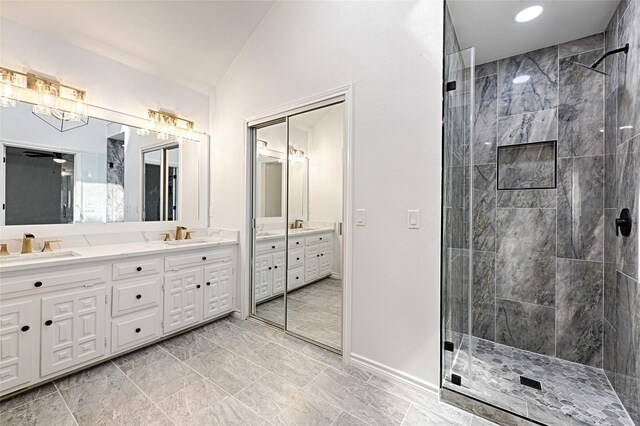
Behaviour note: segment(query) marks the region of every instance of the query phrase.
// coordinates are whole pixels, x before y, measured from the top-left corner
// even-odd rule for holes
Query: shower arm
[[[605,53],[595,62],[591,65],[591,69],[596,69],[599,64],[607,57],[611,55],[623,52],[627,54],[629,50],[629,45],[628,43],[623,47],[619,47],[621,48],[614,49]]]

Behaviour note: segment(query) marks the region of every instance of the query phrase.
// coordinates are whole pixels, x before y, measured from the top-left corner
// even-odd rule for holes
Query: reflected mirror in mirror
[[[284,327],[284,293],[286,278],[285,246],[286,230],[286,181],[287,171],[286,148],[286,122],[281,122],[252,130],[255,150],[253,193],[255,222],[254,237],[253,305],[252,314],[279,327]]]
[[[182,213],[198,218],[199,204],[197,193],[190,188],[198,188],[199,164],[198,141],[159,140],[154,132],[115,122],[90,117],[85,125],[61,129],[50,125],[31,112],[33,105],[18,101],[14,108],[0,108],[0,145],[8,164],[0,171],[3,201],[7,207],[0,215],[0,225],[60,224],[75,223],[99,223],[184,220]],[[186,171],[179,167],[180,160],[189,161],[190,167]],[[190,196],[181,196],[181,191],[188,191]]]

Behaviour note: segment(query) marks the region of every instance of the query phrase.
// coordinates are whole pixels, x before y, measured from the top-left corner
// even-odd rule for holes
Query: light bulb
[[[5,83],[3,88],[3,92],[5,96],[11,96],[13,93],[13,86],[9,83]]]
[[[50,94],[45,92],[42,98],[42,103],[46,106],[51,106],[52,104],[52,98]]]
[[[79,114],[83,113],[84,109],[84,105],[82,101],[78,100],[76,103],[76,112],[81,113]]]

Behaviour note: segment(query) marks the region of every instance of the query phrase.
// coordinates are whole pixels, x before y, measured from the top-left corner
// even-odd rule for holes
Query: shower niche
[[[557,184],[557,173],[556,141],[544,141],[531,143],[514,145],[499,146],[497,153],[497,190],[546,189],[555,189]]]

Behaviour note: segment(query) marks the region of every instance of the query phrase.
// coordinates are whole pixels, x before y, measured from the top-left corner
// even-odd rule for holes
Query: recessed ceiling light
[[[530,80],[530,76],[528,75],[522,75],[514,78],[513,81],[514,84],[521,84],[526,82]]]
[[[542,14],[543,10],[543,6],[535,5],[537,6],[532,6],[524,9],[518,13],[515,17],[515,22],[522,23],[530,21],[536,18]]]

